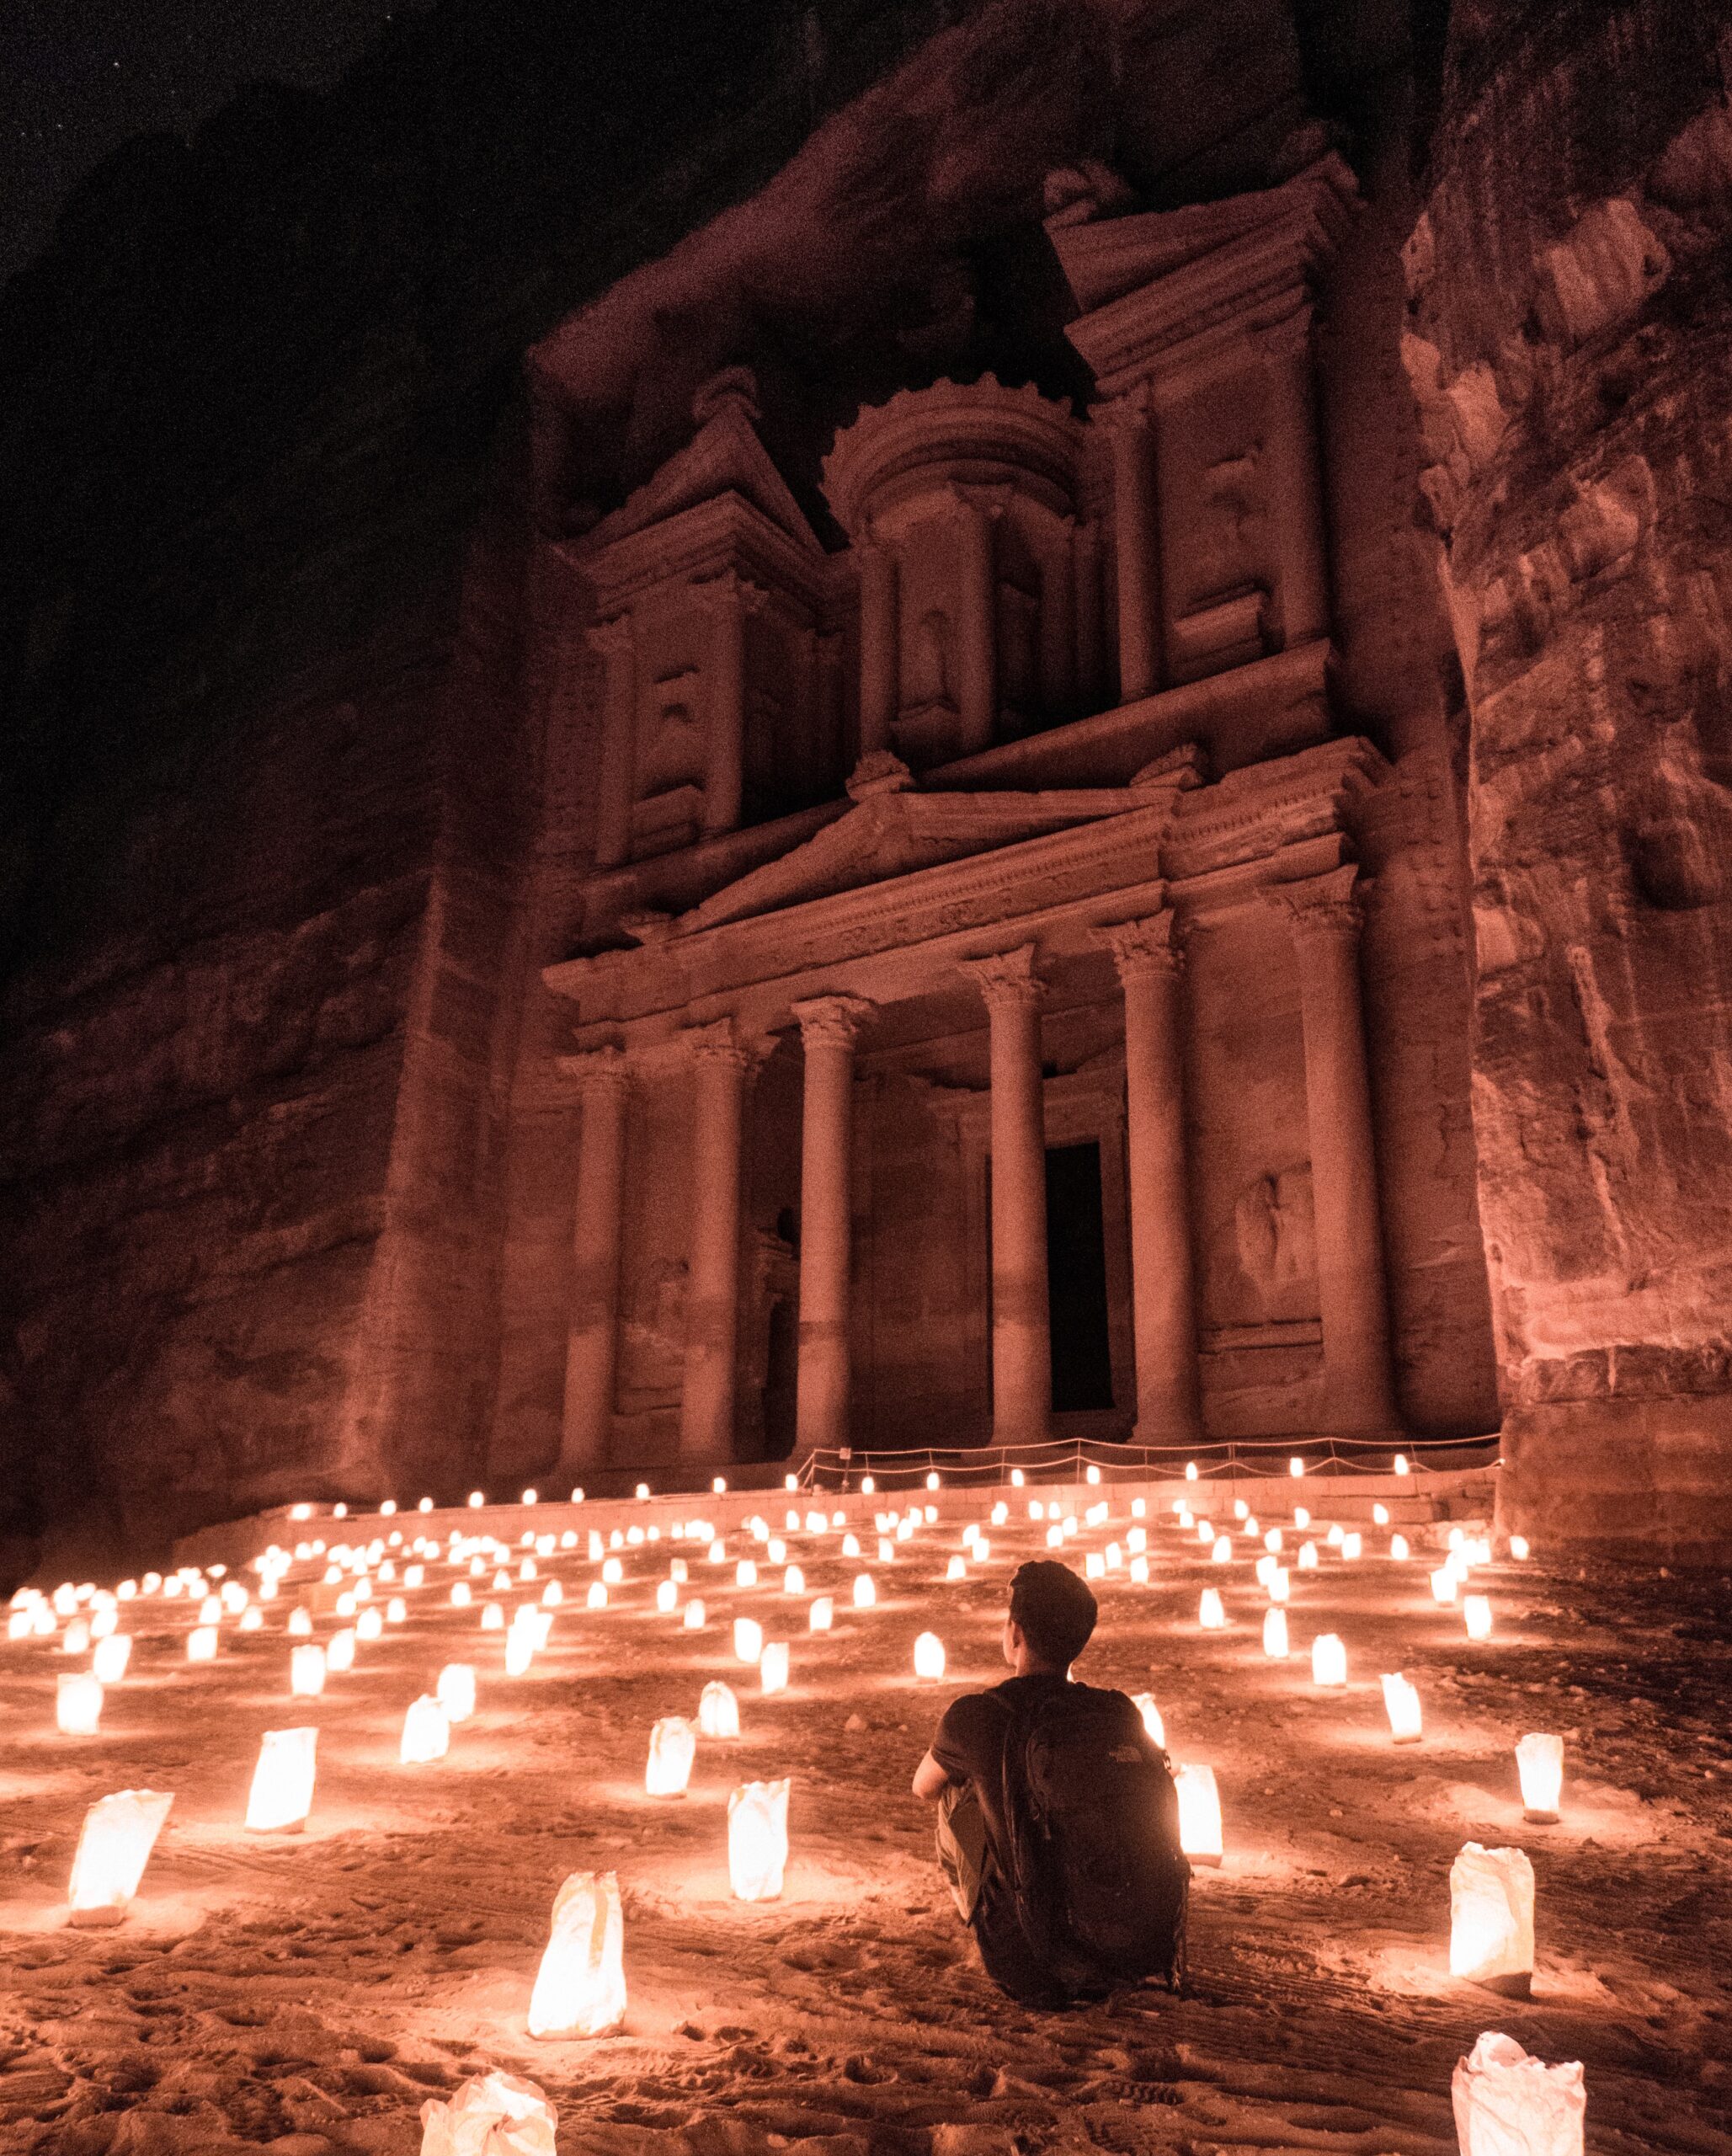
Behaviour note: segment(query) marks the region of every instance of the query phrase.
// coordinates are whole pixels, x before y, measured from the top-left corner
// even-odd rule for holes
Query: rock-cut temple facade
[[[1026,1445],[1057,1436],[1191,1448],[1207,1441],[1475,1436],[1497,1425],[1466,1098],[1467,979],[1447,776],[1436,754],[1397,771],[1339,691],[1341,563],[1369,543],[1333,458],[1357,424],[1323,328],[1362,208],[1349,168],[1331,153],[1269,189],[1176,212],[1139,212],[1095,174],[1053,185],[1045,232],[1074,306],[1065,333],[1093,387],[1065,399],[993,376],[919,382],[859,405],[821,456],[822,535],[775,465],[768,388],[736,366],[695,392],[687,440],[610,514],[549,546],[544,614],[573,626],[550,716],[581,864],[571,894],[570,952],[544,969],[530,1084],[571,1166],[557,1199],[572,1252],[564,1305],[525,1353],[559,1363],[557,1481],[662,1472],[695,1481],[739,1463],[919,1446]]]

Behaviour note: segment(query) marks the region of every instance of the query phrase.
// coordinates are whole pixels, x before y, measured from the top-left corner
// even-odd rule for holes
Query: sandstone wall
[[[1731,40],[1724,7],[1698,0],[1458,8],[1428,200],[1408,250],[1412,307],[1406,360],[1421,413],[1444,583],[1470,697],[1468,818],[1475,960],[1472,1094],[1506,1419],[1507,1518],[1549,1540],[1708,1555],[1732,1545],[1732,435],[1728,428],[1732,294],[1725,269],[1732,202]]]

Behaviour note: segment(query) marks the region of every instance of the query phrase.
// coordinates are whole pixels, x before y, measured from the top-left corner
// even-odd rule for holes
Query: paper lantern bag
[[[1490,1849],[1471,1841],[1458,1854],[1451,1868],[1452,1927],[1450,1959],[1452,1974],[1523,1996],[1527,1992],[1533,1963],[1534,1878],[1531,1862],[1520,1849]]]
[[[1452,2078],[1452,2099],[1461,2156],[1583,2156],[1585,2101],[1582,2066],[1578,2063],[1548,2065],[1530,2056],[1511,2036],[1497,2032],[1482,2033],[1470,2053],[1458,2062]]]
[[[530,2081],[497,2071],[465,2081],[449,2101],[430,2100],[423,2105],[421,2156],[556,2156],[556,2111],[540,2089]]]
[[[570,1874],[561,1886],[554,1905],[550,1937],[536,1981],[528,2015],[529,2034],[535,2036],[600,2036],[618,2027],[625,2015],[626,1998],[622,1965],[623,1923],[616,1874],[584,1871]]]

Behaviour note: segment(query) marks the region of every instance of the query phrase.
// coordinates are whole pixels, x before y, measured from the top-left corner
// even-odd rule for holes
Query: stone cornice
[[[1077,465],[1084,431],[1069,411],[1044,398],[1032,385],[1009,389],[989,375],[967,385],[943,380],[924,390],[899,392],[882,406],[864,408],[851,425],[839,431],[823,466],[823,488],[838,520],[852,538],[868,534],[882,510],[908,495],[936,490],[950,481],[977,485],[1008,484],[1062,513],[1074,506]]]
[[[665,521],[633,532],[590,554],[570,558],[594,590],[598,612],[611,615],[660,584],[712,579],[730,568],[771,589],[784,590],[816,612],[824,594],[826,558],[800,546],[751,503],[738,494],[726,494],[677,513]]]
[[[895,995],[911,962],[951,971],[962,959],[980,957],[979,938],[1024,942],[1042,920],[1076,922],[1078,934],[1174,905],[1186,916],[1254,901],[1262,884],[1336,869],[1348,848],[1341,823],[1359,787],[1373,783],[1384,767],[1371,744],[1350,738],[1231,776],[1236,783],[1168,794],[1106,818],[828,897],[674,936],[649,951],[606,953],[548,968],[542,977],[552,992],[579,1005],[582,1026],[663,1028],[709,999],[748,998],[763,1024],[786,1022],[763,1013],[777,1002],[839,989]]]
[[[1137,277],[1136,286],[1085,312],[1065,334],[1090,366],[1104,396],[1113,397],[1141,382],[1162,382],[1209,362],[1235,339],[1256,336],[1303,313],[1320,273],[1340,243],[1357,195],[1352,175],[1338,157],[1328,157],[1277,189],[1197,210],[1116,220],[1095,232],[1084,227],[1069,246],[1095,250],[1115,244],[1122,258],[1119,275]]]

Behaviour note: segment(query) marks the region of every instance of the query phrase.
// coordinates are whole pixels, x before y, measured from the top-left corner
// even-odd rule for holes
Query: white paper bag
[[[1548,2065],[1528,2055],[1515,2040],[1500,2032],[1481,2034],[1470,2053],[1458,2062],[1452,2078],[1452,2097],[1461,2156],[1583,2156],[1585,2095],[1580,2063]]]
[[[556,2111],[535,2084],[496,2070],[462,2083],[450,2101],[430,2100],[422,2106],[423,2139],[421,2156],[556,2156]]]

